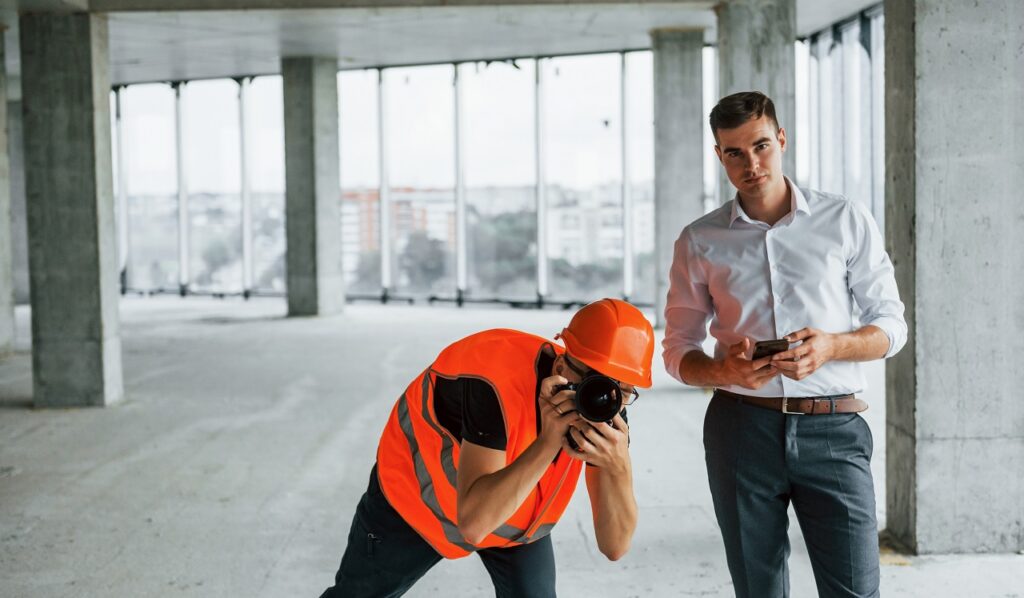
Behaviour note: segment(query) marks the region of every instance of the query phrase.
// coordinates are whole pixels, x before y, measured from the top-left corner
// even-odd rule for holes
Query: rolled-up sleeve
[[[874,325],[881,329],[889,338],[889,348],[884,357],[888,358],[896,354],[907,341],[907,325],[904,318],[904,305],[900,299],[895,279],[894,267],[885,249],[882,237],[874,219],[860,203],[850,202],[852,209],[852,247],[847,261],[849,290],[861,309],[861,325]]]
[[[670,282],[665,311],[666,328],[663,343],[663,359],[668,373],[681,382],[685,383],[679,372],[680,364],[684,355],[693,350],[703,351],[702,344],[707,335],[707,323],[713,312],[712,303],[707,284],[701,265],[693,249],[692,231],[686,227],[675,244],[673,260],[669,275]]]

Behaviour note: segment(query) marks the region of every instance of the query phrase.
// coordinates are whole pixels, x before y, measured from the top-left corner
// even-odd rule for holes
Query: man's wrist
[[[825,361],[827,362],[837,360],[845,356],[846,342],[849,338],[842,334],[826,333],[828,335],[829,343],[827,344],[828,348]]]
[[[550,435],[541,435],[538,439],[543,450],[554,455],[562,446],[562,438]]]
[[[825,345],[826,349],[824,353],[824,358],[823,363],[834,361],[844,360],[848,358],[851,339],[849,333],[825,333],[821,333],[826,337],[828,341]]]
[[[708,371],[708,375],[707,386],[714,387],[726,386],[730,384],[725,378],[725,358],[721,359],[714,359],[710,361],[707,371]]]
[[[601,473],[606,476],[614,483],[631,483],[632,478],[631,471],[631,461],[627,455],[621,460],[617,460],[600,468]]]

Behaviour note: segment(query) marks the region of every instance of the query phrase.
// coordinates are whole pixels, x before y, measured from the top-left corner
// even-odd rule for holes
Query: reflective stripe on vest
[[[444,533],[449,542],[469,552],[475,551],[476,547],[465,541],[455,524],[447,518],[443,512],[437,499],[432,480],[421,455],[409,417],[407,396],[403,395],[400,400],[398,406],[399,422],[409,444],[409,448],[414,460],[416,477],[419,483],[421,498],[441,524]]]
[[[453,488],[457,488],[457,471],[453,458],[454,445],[449,435],[444,433],[439,425],[433,419],[430,414],[427,398],[430,391],[430,378],[428,374],[423,376],[422,391],[422,412],[423,418],[440,437],[442,441],[442,447],[440,458],[442,468],[449,483]],[[421,496],[435,514],[442,514],[436,496],[433,490],[433,483],[424,465],[415,470],[421,490]],[[463,547],[467,550],[472,550],[476,548],[464,540],[458,530],[449,520],[445,519],[442,524],[445,528],[445,535],[454,543]],[[527,530],[517,528],[508,524],[504,524],[492,533],[511,541],[518,541],[525,537]],[[415,443],[415,438],[411,438],[412,432],[411,425],[408,421],[408,413],[406,413],[406,421],[403,425],[403,430],[410,441],[410,449],[422,464],[422,458]],[[430,487],[429,501],[423,489]],[[452,525],[451,534],[445,522]],[[403,394],[402,401],[408,402],[407,396]],[[451,538],[457,538],[461,543],[454,540]]]

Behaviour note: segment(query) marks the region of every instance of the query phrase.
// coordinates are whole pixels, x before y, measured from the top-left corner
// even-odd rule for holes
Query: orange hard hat
[[[655,343],[654,331],[651,324],[638,308],[625,301],[611,298],[605,298],[584,306],[575,314],[566,328],[554,338],[562,339],[569,354],[592,369],[621,382],[644,388],[652,386],[651,367]]]

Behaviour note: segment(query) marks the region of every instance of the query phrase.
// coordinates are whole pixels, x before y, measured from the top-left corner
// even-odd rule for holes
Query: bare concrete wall
[[[27,219],[25,195],[24,160],[22,126],[22,101],[7,102],[8,147],[10,182],[11,216],[11,236],[13,248],[13,286],[15,303],[19,305],[28,304],[30,299],[29,285]]]
[[[656,326],[664,327],[664,311],[668,286],[668,275],[673,257],[674,243],[684,226],[703,215],[703,129],[705,121],[702,102],[702,64],[703,30],[655,30],[652,34],[654,68],[655,192]]]
[[[1010,552],[1024,549],[1024,409],[1017,370],[1024,347],[1024,255],[1019,242],[1024,215],[1020,192],[1024,185],[1024,118],[1018,104],[1024,95],[1024,6],[1017,0],[999,0],[978,4],[947,0],[886,1],[886,177],[887,233],[910,329],[908,344],[887,369],[887,515],[889,532],[918,553]]]
[[[4,35],[0,30],[0,97],[5,100],[0,105],[0,356],[13,350],[15,337],[13,271],[12,215],[9,176],[9,156],[7,142],[7,130],[6,73],[4,55]]]
[[[783,166],[785,173],[795,178],[795,157],[793,132],[795,127],[795,64],[796,0],[727,0],[716,5],[719,73],[719,95],[723,96],[744,91],[761,91],[773,99],[780,125],[789,133],[787,140],[791,145],[784,155]],[[720,176],[723,201],[731,198],[735,191],[724,174]]]

